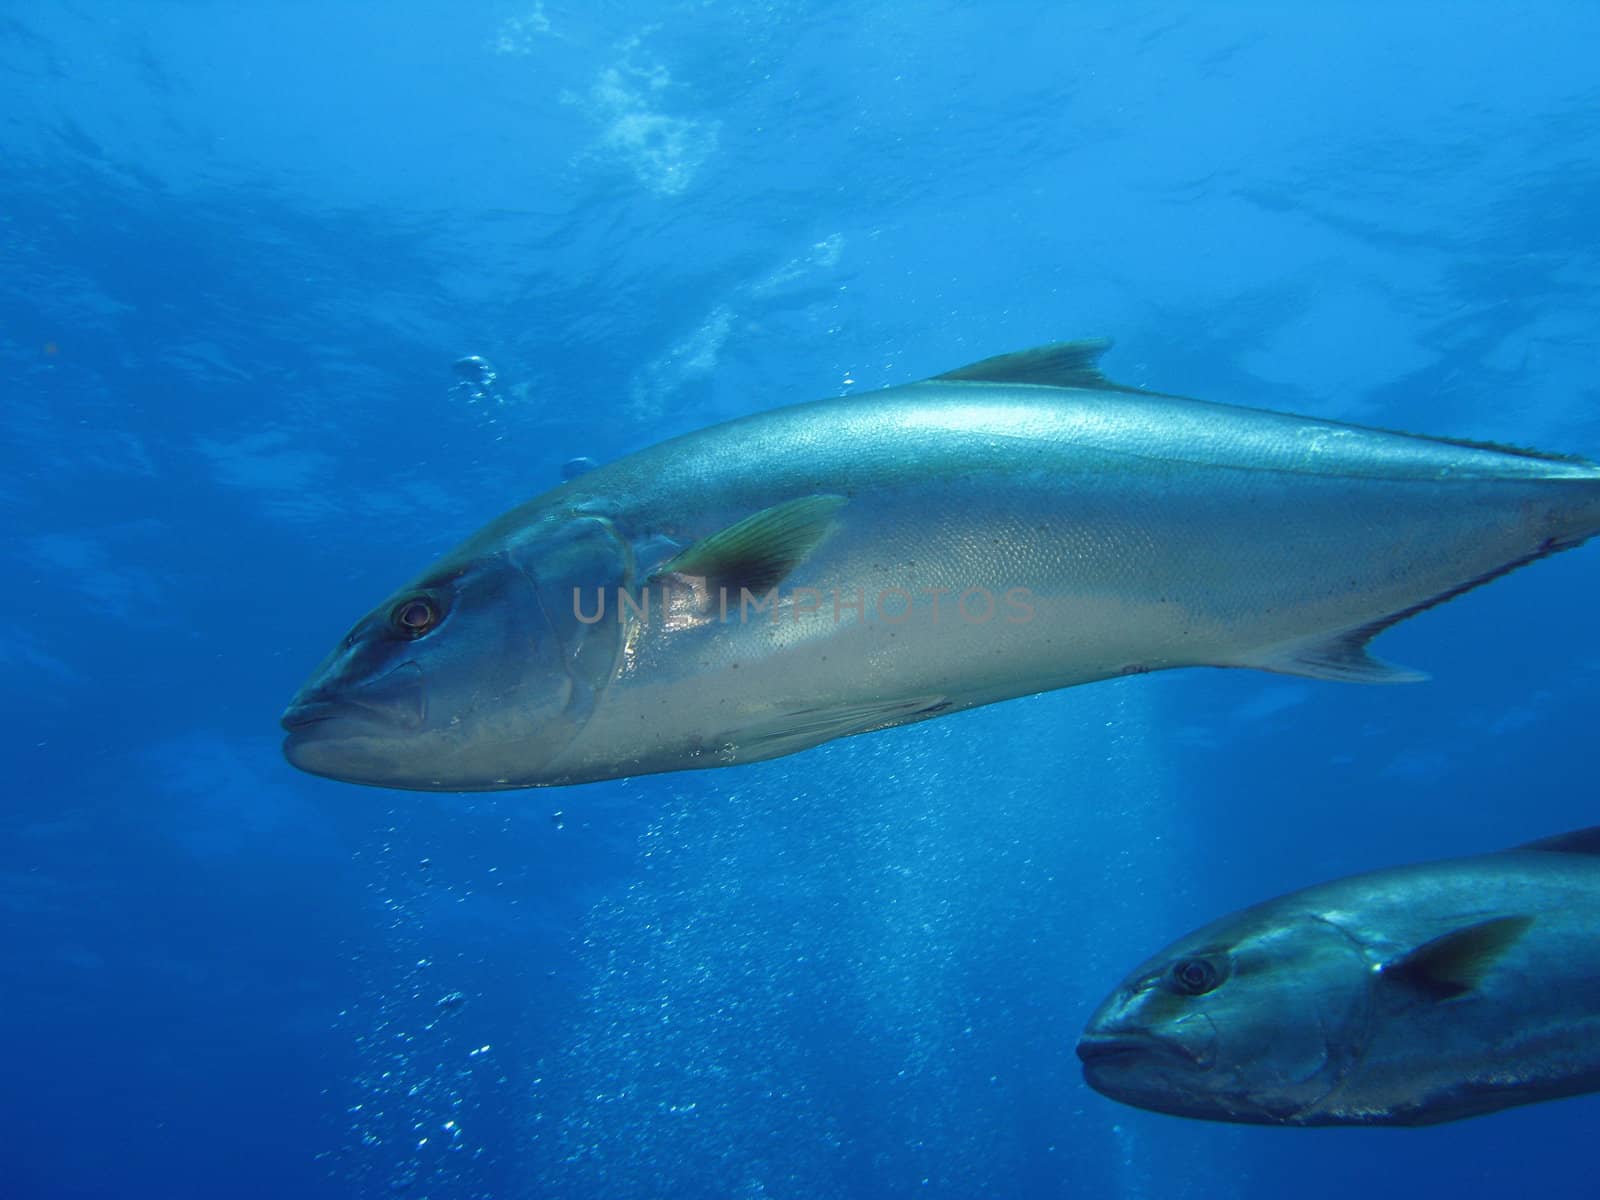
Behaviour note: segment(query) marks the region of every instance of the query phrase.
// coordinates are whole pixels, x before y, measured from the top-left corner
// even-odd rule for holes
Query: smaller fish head
[[[1320,918],[1304,916],[1286,922],[1225,920],[1180,941],[1136,969],[1093,1015],[1077,1048],[1087,1082],[1104,1095],[1135,1106],[1183,1116],[1249,1123],[1290,1123],[1307,1111],[1336,1085],[1364,1047],[1370,1007],[1369,968],[1357,945],[1334,925]]]
[[[578,599],[631,581],[631,552],[602,518],[571,516],[537,523],[529,530],[475,552],[471,543],[413,584],[394,593],[356,625],[295,696],[283,716],[285,754],[294,765],[315,774],[370,785],[429,790],[483,790],[563,781],[551,766],[586,723],[619,658],[625,627],[610,610],[602,620],[581,620]]]

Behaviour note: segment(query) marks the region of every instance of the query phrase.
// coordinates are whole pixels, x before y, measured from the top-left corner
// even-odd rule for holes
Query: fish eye
[[[391,624],[396,631],[407,638],[419,638],[435,627],[440,617],[438,606],[429,597],[417,596],[403,601],[396,605],[391,614]]]
[[[1208,959],[1193,958],[1179,961],[1173,965],[1168,974],[1169,981],[1173,989],[1180,993],[1193,996],[1203,995],[1215,989],[1220,981],[1218,970]]]

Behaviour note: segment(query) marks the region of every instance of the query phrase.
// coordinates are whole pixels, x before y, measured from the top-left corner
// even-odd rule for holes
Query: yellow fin
[[[761,593],[775,586],[812,553],[830,531],[832,516],[846,501],[842,495],[818,494],[787,501],[759,511],[692,544],[656,569],[654,576],[673,574],[705,578],[711,585],[735,592],[742,587]]]

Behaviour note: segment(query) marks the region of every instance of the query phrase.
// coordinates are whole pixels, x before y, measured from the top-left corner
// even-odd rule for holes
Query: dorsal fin
[[[1434,1001],[1448,1000],[1471,991],[1500,957],[1524,935],[1533,922],[1532,916],[1514,915],[1487,920],[1441,935],[1380,968],[1385,979],[1400,983]]]
[[[1535,851],[1587,855],[1600,855],[1600,825],[1549,837],[1515,847],[1516,851]]]
[[[1021,384],[1136,392],[1142,390],[1115,383],[1102,374],[1098,367],[1098,361],[1112,345],[1110,339],[1099,338],[1053,343],[1026,350],[996,356],[935,376],[936,380]]]

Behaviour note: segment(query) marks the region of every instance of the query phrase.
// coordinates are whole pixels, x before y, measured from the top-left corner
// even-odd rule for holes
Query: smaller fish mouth
[[[291,733],[339,716],[341,711],[340,706],[325,701],[304,704],[292,705],[281,715],[280,724],[284,730]]]
[[[1096,1065],[1139,1057],[1148,1057],[1154,1048],[1145,1041],[1126,1037],[1100,1037],[1086,1036],[1079,1041],[1076,1047],[1077,1056],[1086,1065]]]
[[[1120,1030],[1102,1033],[1086,1031],[1077,1044],[1076,1052],[1086,1070],[1098,1068],[1119,1069],[1138,1063],[1163,1064],[1188,1070],[1208,1071],[1215,1060],[1215,1036],[1209,1018],[1199,1017],[1205,1024],[1206,1036],[1198,1039],[1156,1034],[1140,1030]]]

